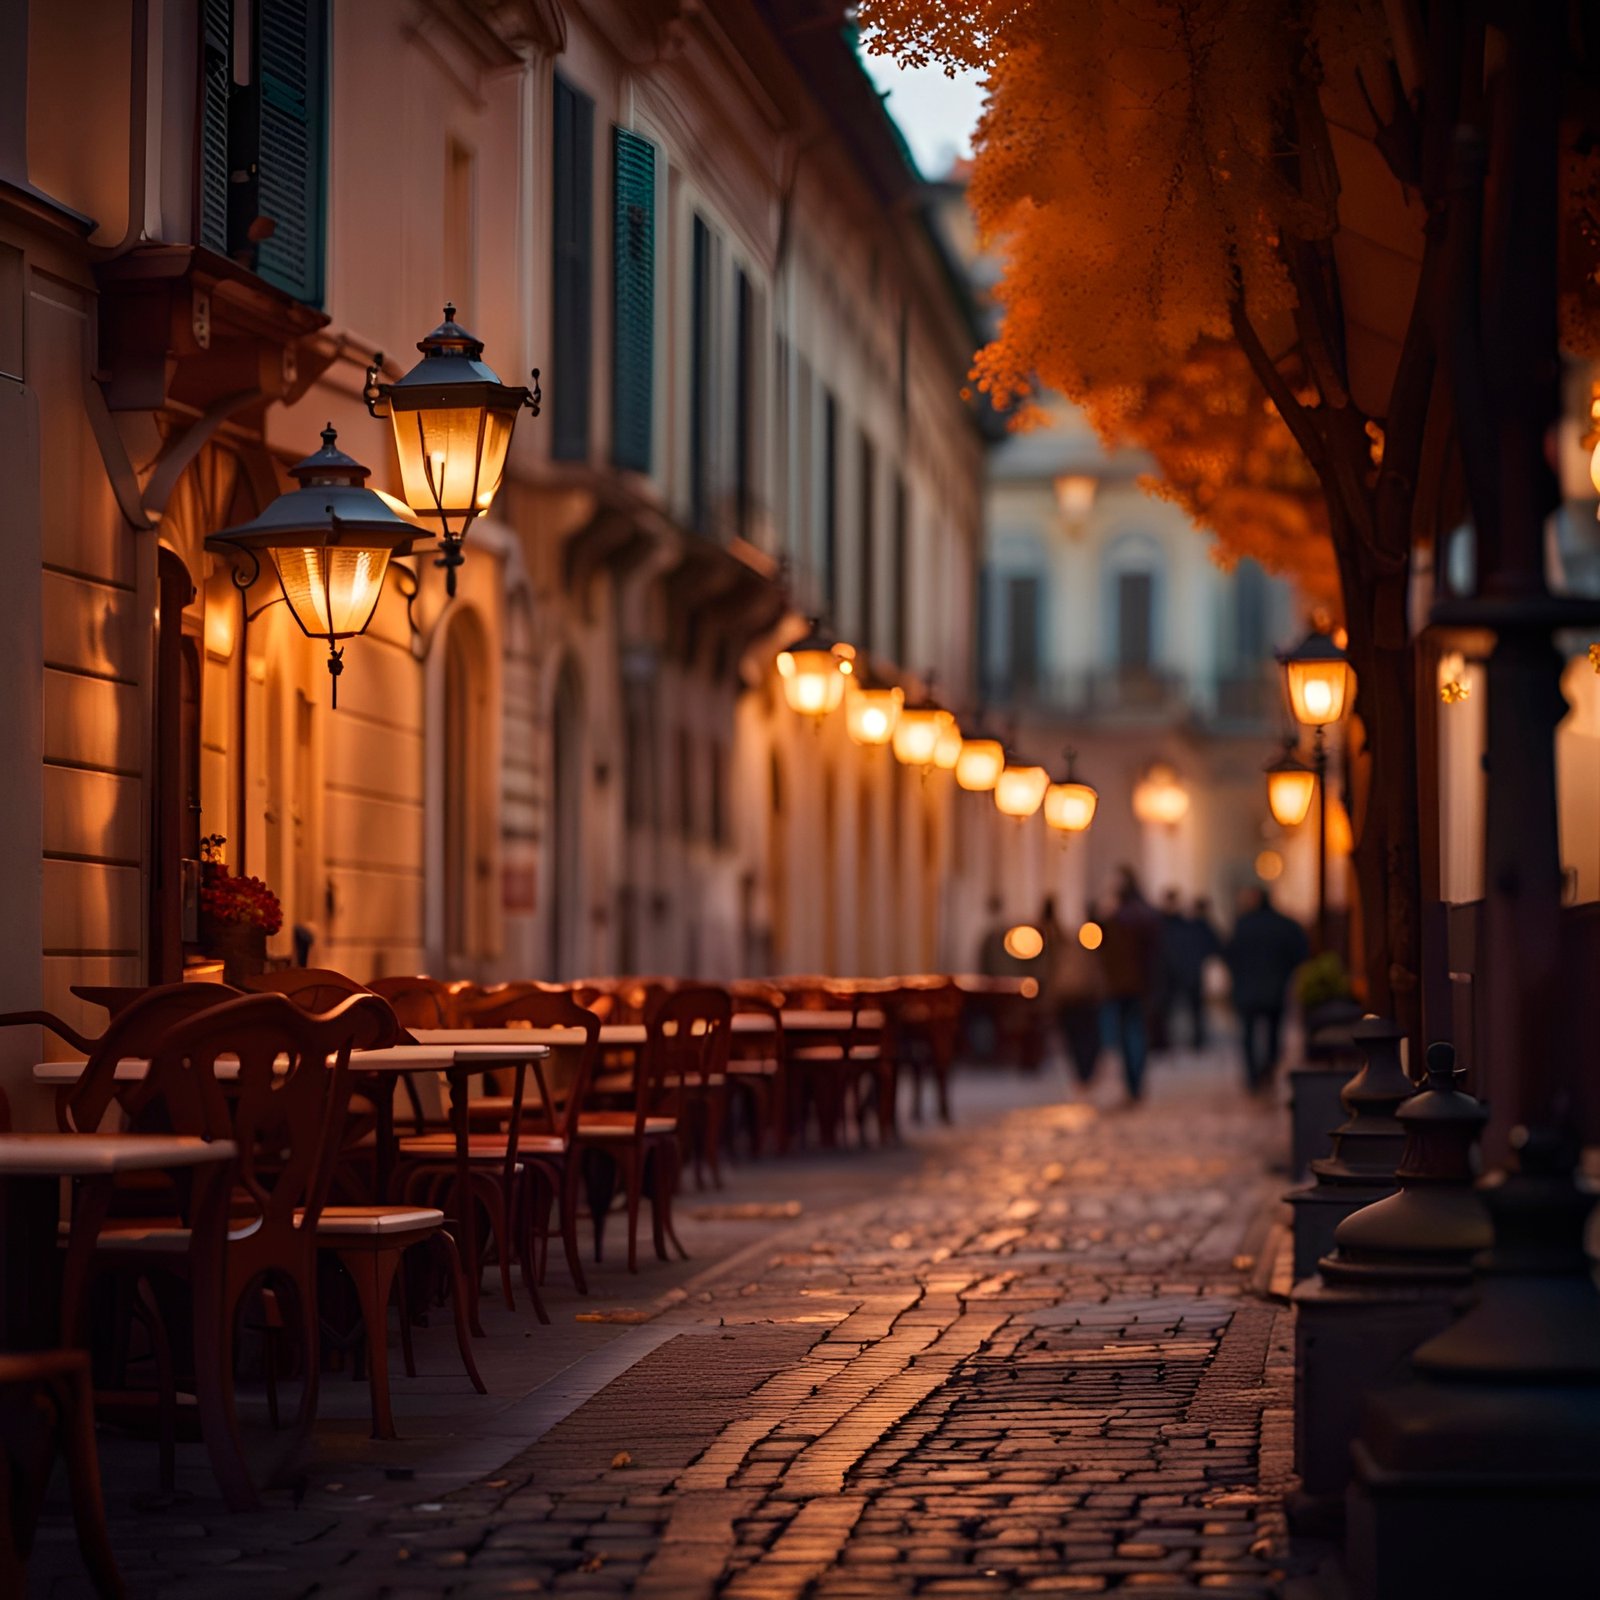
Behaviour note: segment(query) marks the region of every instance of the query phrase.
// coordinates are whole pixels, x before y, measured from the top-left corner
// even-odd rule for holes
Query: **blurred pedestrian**
[[[1045,900],[1040,925],[1046,941],[1046,996],[1065,1044],[1072,1072],[1079,1085],[1085,1087],[1093,1081],[1102,1043],[1101,1010],[1106,995],[1099,953],[1085,947],[1077,932],[1063,928],[1058,919],[1053,895]],[[1087,916],[1095,921],[1092,905]]]
[[[1251,1093],[1260,1093],[1270,1085],[1279,1060],[1282,1021],[1288,983],[1295,970],[1307,959],[1309,948],[1306,933],[1299,923],[1275,909],[1266,889],[1247,890],[1241,901],[1243,907],[1225,951],[1231,976],[1232,1000],[1241,1024],[1246,1084]]]
[[[1163,942],[1164,994],[1169,1018],[1167,1036],[1174,1045],[1179,1038],[1178,1013],[1187,1013],[1188,1026],[1185,1032],[1195,1050],[1203,1050],[1208,1042],[1204,987],[1205,963],[1222,952],[1221,940],[1211,920],[1208,899],[1196,899],[1192,913],[1186,913],[1176,891],[1169,891],[1163,903]]]
[[[1123,865],[1118,872],[1115,908],[1106,920],[1101,955],[1107,997],[1102,1012],[1103,1040],[1121,1053],[1125,1082],[1131,1101],[1141,1100],[1148,1049],[1148,1018],[1160,972],[1162,928],[1160,915],[1144,898],[1133,869]]]

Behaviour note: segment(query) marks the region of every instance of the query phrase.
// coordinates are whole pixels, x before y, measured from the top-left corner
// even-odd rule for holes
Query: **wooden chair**
[[[799,1073],[816,1116],[819,1139],[824,1149],[838,1146],[843,1128],[853,1121],[860,1132],[863,1125],[862,1085],[867,1081],[874,1086],[873,1102],[879,1110],[880,1134],[885,1132],[885,1096],[893,1106],[892,1063],[884,1057],[881,1024],[869,1029],[862,1022],[862,1012],[880,1009],[881,987],[833,982],[799,985],[801,1007],[846,1013],[848,1021],[829,1039],[788,1048],[787,1066]]]
[[[576,1228],[582,1163],[577,1136],[599,1052],[600,1017],[559,989],[543,985],[519,986],[499,1000],[486,999],[466,1012],[469,1022],[476,1027],[572,1028],[584,1035],[571,1070],[557,1075],[557,1062],[532,1064],[536,1101],[524,1105],[518,1150],[523,1166],[527,1224],[522,1228],[524,1281],[542,1281],[552,1201],[558,1205],[562,1241],[570,1275],[579,1293],[588,1293]],[[510,1097],[491,1096],[472,1102],[472,1113],[503,1120],[511,1114]],[[536,1270],[532,1252],[536,1246],[539,1254]]]
[[[79,1548],[96,1594],[107,1600],[120,1600],[125,1592],[113,1555],[106,1526],[97,1453],[88,1355],[76,1349],[0,1356],[0,1593],[19,1597],[27,1593],[27,1564],[56,1455],[63,1456]]]
[[[768,984],[745,981],[730,985],[734,1014],[757,1014],[769,1017],[772,1025],[770,1033],[743,1035],[731,1032],[727,1073],[730,1103],[744,1112],[753,1157],[769,1147],[778,1154],[787,1150],[789,1130],[789,1098],[782,1014],[785,997],[783,991]]]
[[[164,1272],[188,1279],[192,1303],[196,1394],[214,1471],[230,1505],[249,1507],[258,1501],[239,1447],[232,1377],[236,1322],[246,1293],[264,1283],[292,1292],[301,1339],[304,1382],[298,1412],[283,1454],[284,1464],[299,1454],[315,1416],[320,1364],[315,1262],[318,1228],[336,1162],[349,1090],[348,1064],[352,1049],[372,1046],[390,1034],[394,1014],[373,996],[354,995],[323,1016],[308,1014],[280,994],[245,995],[180,1022],[156,1045],[142,1091],[165,1100],[178,1131],[234,1138],[239,1155],[231,1203],[219,1206],[191,1199],[181,1220],[121,1221],[98,1235],[97,1261],[142,1276]],[[225,1085],[217,1071],[221,1057],[237,1060],[237,1076]]]
[[[938,1119],[946,1125],[951,1121],[949,1093],[950,1077],[959,1044],[965,997],[959,985],[946,976],[918,976],[903,981],[895,1016],[895,1032],[900,1064],[912,1076],[911,1113],[914,1121],[922,1122],[924,1082],[931,1078]]]
[[[668,1240],[685,1260],[689,1257],[673,1227],[671,1207],[680,1167],[679,1138],[685,1084],[721,1075],[726,1064],[732,1003],[725,990],[691,985],[664,996],[646,1021],[647,1035],[635,1075],[634,1104],[631,1110],[585,1112],[579,1116],[578,1147],[605,1156],[604,1174],[613,1181],[619,1173],[624,1184],[628,1233],[628,1271],[637,1272],[637,1234],[639,1206],[647,1185],[651,1196],[653,1242],[658,1259],[668,1260]],[[594,1183],[590,1191],[597,1261],[601,1259],[605,1220],[610,1208],[611,1190]]]

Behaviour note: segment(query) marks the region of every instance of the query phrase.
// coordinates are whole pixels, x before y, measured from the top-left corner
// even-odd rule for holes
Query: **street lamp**
[[[1098,801],[1097,791],[1090,785],[1078,780],[1075,773],[1075,752],[1069,749],[1066,753],[1067,763],[1065,773],[1060,780],[1050,784],[1045,793],[1043,807],[1046,824],[1063,834],[1063,845],[1067,835],[1085,831],[1093,821]]]
[[[903,705],[894,727],[892,745],[896,758],[904,764],[922,768],[925,774],[930,765],[934,763],[941,736],[954,722],[953,714],[939,705],[925,693],[916,702]]]
[[[1021,820],[1031,817],[1040,809],[1049,783],[1048,772],[1041,766],[1017,763],[1008,758],[996,781],[994,792],[996,808],[1004,815]]]
[[[1189,793],[1179,780],[1173,768],[1165,763],[1155,763],[1135,787],[1132,798],[1133,811],[1137,820],[1145,824],[1175,827],[1187,813],[1190,803]]]
[[[499,487],[517,416],[525,405],[537,417],[541,401],[538,368],[532,371],[533,387],[504,385],[482,359],[483,344],[455,321],[456,307],[446,304],[443,323],[417,345],[423,359],[392,385],[377,381],[384,357],[380,351],[369,368],[363,394],[371,415],[391,420],[405,499],[415,514],[438,523],[448,594],[456,593],[456,570],[463,562],[461,544],[473,519],[489,508]]]
[[[410,553],[412,542],[426,533],[396,500],[364,485],[370,470],[337,448],[337,433],[330,423],[322,433],[322,448],[289,469],[300,487],[277,497],[254,519],[206,538],[206,547],[229,557],[235,586],[246,591],[260,574],[262,551],[270,555],[285,603],[305,635],[328,643],[333,706],[337,707],[337,681],[344,668],[341,641],[365,632],[376,609],[391,556]]]
[[[875,681],[866,670],[858,670],[850,678],[845,699],[847,733],[854,742],[865,747],[876,747],[890,743],[899,718],[904,695],[899,687]]]
[[[1319,800],[1317,916],[1318,948],[1326,951],[1328,943],[1326,891],[1328,844],[1328,801],[1326,783],[1326,727],[1338,721],[1354,691],[1355,679],[1346,654],[1328,634],[1315,630],[1282,660],[1290,706],[1298,723],[1313,728],[1313,764]]]
[[[1000,741],[979,730],[972,736],[964,735],[955,768],[956,781],[962,789],[972,792],[985,792],[995,788],[1005,765],[1004,747]]]
[[[817,621],[813,619],[810,632],[803,638],[780,652],[776,660],[786,702],[792,711],[811,717],[820,730],[820,721],[840,704],[846,684],[846,664],[836,643],[822,632]]]
[[[1275,821],[1285,829],[1297,826],[1307,817],[1317,780],[1315,771],[1299,759],[1291,742],[1286,744],[1284,755],[1266,768],[1268,800],[1269,808]]]

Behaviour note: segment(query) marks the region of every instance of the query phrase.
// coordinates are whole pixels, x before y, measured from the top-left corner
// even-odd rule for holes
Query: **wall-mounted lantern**
[[[330,422],[322,433],[322,448],[290,469],[300,487],[276,498],[255,519],[206,538],[207,547],[230,558],[235,585],[246,591],[260,573],[262,551],[269,554],[286,604],[306,636],[328,642],[333,706],[343,665],[342,641],[365,632],[377,607],[391,556],[409,554],[413,541],[427,535],[402,504],[364,485],[370,470],[337,448],[337,434]]]
[[[1044,799],[1044,814],[1047,825],[1065,835],[1086,831],[1093,821],[1098,801],[1098,794],[1094,787],[1078,779],[1075,770],[1075,752],[1069,749],[1066,753],[1066,769],[1061,779],[1048,785]]]
[[[472,520],[488,510],[499,487],[518,414],[525,405],[537,417],[542,399],[537,368],[532,371],[533,388],[505,385],[483,361],[483,344],[455,321],[456,307],[446,304],[443,323],[417,345],[423,359],[392,385],[377,381],[383,359],[381,351],[368,370],[364,396],[371,414],[391,420],[405,498],[414,514],[438,525],[442,549],[437,565],[444,567],[448,594],[456,593],[456,568],[463,564],[462,543]]]
[[[846,656],[842,647],[823,632],[818,622],[813,618],[810,631],[805,637],[779,652],[776,662],[786,701],[791,710],[814,719],[816,726],[841,703],[849,674],[853,669],[853,652]]]

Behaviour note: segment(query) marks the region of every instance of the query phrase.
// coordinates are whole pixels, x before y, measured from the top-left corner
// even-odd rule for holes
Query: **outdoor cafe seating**
[[[866,982],[817,976],[711,985],[655,977],[476,985],[401,974],[364,983],[329,969],[283,968],[236,988],[211,981],[85,992],[108,1016],[98,1038],[42,1011],[0,1016],[0,1026],[43,1025],[81,1060],[41,1062],[34,1078],[54,1093],[55,1135],[0,1134],[7,1268],[1,1311],[0,1409],[12,1384],[40,1384],[53,1397],[81,1521],[98,1517],[88,1388],[97,1418],[155,1436],[160,1482],[169,1488],[186,1405],[225,1500],[243,1510],[305,1457],[326,1362],[344,1359],[366,1374],[374,1439],[397,1437],[388,1330],[396,1312],[405,1372],[415,1375],[411,1328],[433,1301],[448,1302],[465,1383],[485,1393],[474,1350],[485,1265],[513,1307],[512,1270],[537,1319],[553,1241],[575,1292],[590,1292],[581,1239],[585,1210],[596,1263],[614,1211],[624,1220],[627,1271],[638,1273],[640,1216],[648,1199],[655,1259],[687,1258],[672,1209],[683,1174],[718,1187],[728,1160],[766,1160],[793,1149],[893,1143],[900,1078],[932,1082],[941,1116],[969,990],[942,976]],[[1023,999],[987,983],[977,989],[990,1012]],[[285,1415],[277,1393],[287,1371],[298,1377],[299,1397]],[[24,1371],[34,1352],[54,1352],[57,1366]],[[70,1208],[57,1227],[61,1178],[69,1178]]]

